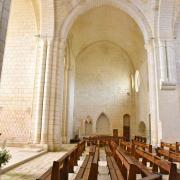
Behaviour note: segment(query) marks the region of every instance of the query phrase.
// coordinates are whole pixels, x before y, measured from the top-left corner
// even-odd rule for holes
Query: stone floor
[[[2,169],[5,170],[17,165],[20,163],[27,161],[29,159],[33,158],[46,152],[46,151],[42,150],[44,149],[38,148],[27,148],[13,147],[9,147],[7,148],[10,153],[12,156],[12,157],[8,163],[4,166],[2,166]]]
[[[57,160],[61,157],[69,150],[75,146],[73,145],[63,145],[62,151],[60,152],[48,152],[38,157],[20,165],[0,175],[0,180],[34,180],[44,173],[52,164],[54,160]],[[21,158],[20,156],[20,152],[15,148],[13,149],[12,147],[11,152],[13,151],[16,155],[16,149],[19,153],[11,160],[11,163],[18,160],[18,157]],[[28,156],[30,152],[26,152],[22,152],[25,154],[22,156],[26,157]],[[13,154],[12,155],[13,157]]]

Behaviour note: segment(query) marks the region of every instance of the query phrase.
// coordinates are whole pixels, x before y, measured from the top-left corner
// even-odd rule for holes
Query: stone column
[[[159,39],[159,50],[160,68],[160,81],[161,89],[165,90],[166,89],[171,90],[176,88],[176,69],[175,60],[174,39]]]
[[[75,80],[75,66],[73,62],[72,61],[74,60],[71,60],[71,61],[68,73],[69,73],[68,86],[68,111],[67,128],[67,139],[69,142],[71,138],[72,139],[74,135],[74,102]]]
[[[47,144],[48,140],[48,128],[49,114],[50,100],[51,80],[52,66],[52,62],[53,42],[52,40],[48,40],[47,43],[47,52],[46,65],[45,74],[44,91],[43,103],[42,120],[41,138],[41,143],[43,144]]]
[[[62,99],[63,91],[63,85],[64,84],[60,83],[60,79],[63,83],[64,81],[64,59],[64,55],[61,55],[61,51],[59,43],[60,41],[58,37],[55,39],[54,40],[53,57],[52,64],[51,83],[50,103],[49,117],[48,140],[48,144],[49,150],[54,151],[60,150],[61,142],[61,124],[62,116],[63,98]],[[63,69],[60,68],[62,67]],[[62,58],[63,56],[63,60]]]
[[[159,115],[158,96],[158,80],[157,67],[156,50],[155,43],[154,39],[152,39],[147,42],[146,43],[145,47],[147,51],[148,61],[148,68],[149,86],[149,110],[151,122],[151,143],[154,144],[158,144],[158,140],[161,139],[162,135],[161,133],[162,131],[161,124],[159,121]]]
[[[34,139],[34,143],[40,143],[41,135],[42,116],[43,101],[44,91],[44,87],[45,69],[46,65],[47,47],[47,43],[46,39],[40,38],[39,42],[40,54],[40,62],[38,70],[37,81],[37,96],[35,106],[34,112],[35,124]]]
[[[163,48],[160,46],[157,47],[157,51],[159,52],[160,66],[160,76],[158,80],[160,79],[159,86],[158,98],[159,112],[159,120],[162,124],[160,131],[159,129],[159,125],[158,128],[158,132],[161,131],[161,138],[157,138],[160,140],[161,139],[165,141],[179,141],[180,133],[179,134],[180,124],[179,122],[180,116],[179,93],[176,87],[176,77],[177,79],[176,71],[175,52],[174,43],[174,39],[169,37],[170,38],[165,38],[160,40],[162,45],[163,43]],[[162,67],[163,62],[165,64],[166,68],[162,68]]]
[[[65,67],[64,71],[65,69],[64,76],[64,83],[63,98],[63,110],[62,125],[62,141],[63,143],[67,143],[67,127],[68,111],[68,89],[69,73],[69,63],[67,55],[66,56],[64,62],[65,60]]]
[[[64,71],[65,61],[64,63],[65,47],[66,39],[60,39],[59,43],[58,52],[57,62],[56,67],[56,79],[55,83],[56,89],[55,96],[56,94],[55,108],[54,125],[54,145],[54,150],[59,150],[62,143],[61,128],[62,124],[63,106],[63,98],[64,80]]]

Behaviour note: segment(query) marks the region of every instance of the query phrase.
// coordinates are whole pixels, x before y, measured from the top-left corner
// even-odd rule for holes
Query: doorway
[[[123,117],[123,137],[127,140],[125,141],[130,141],[130,115],[129,114],[125,114]]]

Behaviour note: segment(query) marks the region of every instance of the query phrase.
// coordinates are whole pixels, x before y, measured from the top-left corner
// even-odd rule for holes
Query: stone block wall
[[[11,141],[20,142],[28,142],[30,135],[31,126],[32,122],[32,104],[33,100],[34,80],[36,65],[36,40],[35,36],[37,31],[35,18],[34,11],[32,5],[30,1],[22,0],[13,0],[11,6],[11,11],[9,21],[5,50],[3,64],[1,80],[0,99],[0,108],[1,106],[0,115],[0,120],[3,125],[4,126],[0,126],[0,131],[2,134],[2,138],[5,138]]]
[[[6,36],[7,29],[9,17],[10,7],[11,0],[0,0],[0,75],[1,73],[3,59],[4,51]]]
[[[133,113],[135,107],[134,104],[134,99],[133,95],[131,91],[131,74],[133,74],[133,68],[130,63],[128,58],[124,52],[117,47],[111,44],[105,43],[100,43],[91,47],[90,47],[84,52],[80,55],[76,62],[75,89],[75,110],[74,115],[75,127],[76,131],[80,128],[82,135],[84,130],[81,126],[81,120],[85,121],[88,116],[92,117],[93,128],[93,132],[95,135],[97,129],[96,125],[98,117],[103,113],[106,115],[110,122],[110,132],[103,132],[112,134],[112,129],[119,128],[119,135],[122,135],[123,131],[123,115],[128,113],[131,117],[132,130],[134,125],[135,117]]]

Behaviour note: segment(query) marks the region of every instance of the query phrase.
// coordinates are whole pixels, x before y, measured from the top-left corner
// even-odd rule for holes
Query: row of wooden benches
[[[155,148],[156,155],[159,157],[163,157],[165,159],[169,160],[171,162],[179,162],[180,164],[180,156],[179,145],[177,146],[179,147],[175,149],[177,150],[171,148],[167,149],[167,147],[173,147],[169,145],[169,143],[162,142],[160,147]],[[133,139],[131,143],[126,141],[121,141],[120,144],[121,147],[133,155],[134,155],[135,151],[135,148],[139,147],[140,148],[150,153],[154,152],[152,150],[152,146],[151,144],[147,144],[134,140]],[[178,144],[179,144],[180,143],[175,143]]]
[[[122,137],[117,137],[111,136],[101,135],[99,136],[94,136],[84,137],[83,139],[86,141],[88,146],[93,145],[91,144],[97,145],[97,144],[101,147],[105,146],[106,142],[109,141],[113,140],[114,141],[115,141],[118,145],[121,138],[122,140]]]
[[[177,170],[176,162],[180,162],[180,153],[172,151],[173,150],[167,150],[162,147],[160,147],[156,148],[156,153],[155,155],[152,151],[152,145],[147,144],[138,142],[134,140],[133,139],[132,143],[123,141],[120,143],[120,145],[127,153],[132,155],[133,156],[137,159],[142,158],[142,164],[147,167],[147,163],[148,161],[151,165],[153,173],[154,172],[158,172],[159,169],[161,174],[162,173],[169,174],[169,179],[173,179],[172,180],[176,179],[180,179],[180,174],[179,170]],[[161,157],[163,156],[164,158],[162,159]],[[166,159],[168,160],[163,160]]]
[[[68,173],[73,173],[73,169],[76,164],[77,166],[77,161],[78,161],[80,156],[81,156],[85,149],[85,142],[84,140],[80,142],[72,149],[72,150],[67,153],[62,157],[58,160],[53,162],[53,166],[48,169],[43,175],[36,179],[39,180],[68,180]]]
[[[136,178],[136,174],[142,173],[141,172],[141,169],[134,162],[119,148],[115,142],[111,141],[106,141],[105,151],[107,156],[107,164],[109,171],[110,176],[112,180],[135,180]],[[99,144],[95,145],[91,145],[90,148],[89,155],[87,155],[77,174],[75,178],[75,180],[97,180],[98,175],[98,171],[99,151]],[[147,171],[145,174],[143,173],[143,177],[142,180],[151,180],[160,179],[162,175],[155,174],[152,172]],[[143,169],[142,172],[144,172],[145,171]]]
[[[110,160],[113,162],[113,167],[114,166],[115,166],[114,171],[117,172],[117,170],[118,168],[121,174],[118,173],[114,173],[113,177],[116,177],[112,180],[118,180],[122,179],[127,180],[136,180],[137,176],[137,174],[142,174],[142,179],[145,180],[150,180],[161,179],[161,175],[160,174],[156,174],[152,172],[148,171],[149,170],[145,167],[142,167],[140,162],[139,162],[134,158],[132,158],[130,154],[126,153],[126,151],[122,149],[122,148],[112,141],[108,143],[110,145],[105,148],[106,150],[107,155],[112,159],[114,158],[116,160]],[[116,165],[114,165],[114,164],[118,164]],[[107,159],[108,161],[108,156]],[[111,177],[112,179],[112,174]],[[111,168],[111,165],[110,166]]]
[[[75,178],[75,180],[97,180],[98,174],[98,168],[99,152],[99,147],[95,145],[92,145],[90,146],[89,155],[86,155],[85,159],[82,164]]]
[[[160,147],[160,148],[175,152],[180,153],[180,142],[173,143],[161,142]]]

